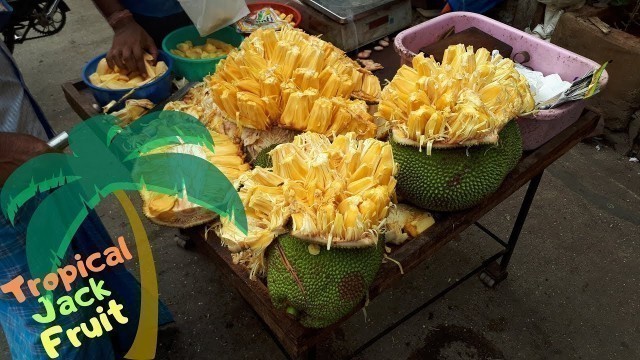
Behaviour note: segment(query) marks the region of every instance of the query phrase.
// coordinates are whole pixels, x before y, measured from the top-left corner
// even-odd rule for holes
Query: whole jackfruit
[[[343,249],[333,248],[329,250],[295,238],[287,234],[279,237],[269,248],[267,257],[268,265],[267,283],[270,296],[275,307],[294,315],[303,326],[311,328],[322,328],[331,325],[350,313],[357,304],[363,300],[382,262],[384,247],[383,237],[380,236],[377,246],[360,249]]]
[[[397,185],[396,189],[399,195],[415,205],[427,210],[447,212],[463,210],[473,207],[489,195],[497,191],[507,175],[512,171],[522,156],[522,139],[517,123],[511,120],[500,132],[498,144],[474,146],[469,148],[443,149],[434,149],[431,156],[413,146],[403,145],[391,139],[394,158],[398,165]]]

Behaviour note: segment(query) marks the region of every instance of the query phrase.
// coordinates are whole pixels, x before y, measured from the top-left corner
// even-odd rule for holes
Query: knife
[[[158,104],[153,107],[149,112],[161,111],[169,102],[176,101],[182,99],[190,89],[194,87],[199,82],[189,82],[189,83],[170,96],[169,98]],[[47,145],[57,150],[61,151],[66,148],[69,144],[68,137],[69,139],[68,133],[63,131],[50,140]],[[107,113],[109,109],[125,100],[136,90],[134,88],[116,103],[109,108],[103,113]]]

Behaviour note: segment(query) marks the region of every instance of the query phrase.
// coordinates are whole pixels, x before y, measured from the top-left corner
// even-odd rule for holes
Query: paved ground
[[[362,359],[634,359],[640,358],[640,236],[640,165],[631,163],[607,146],[597,150],[594,145],[581,144],[551,167],[545,176],[513,260],[509,279],[496,289],[487,289],[478,280],[471,280],[379,341],[361,355]],[[283,358],[256,316],[238,294],[226,285],[221,274],[204,256],[175,247],[173,231],[147,224],[159,275],[161,296],[175,314],[180,331],[176,337],[162,340],[158,350],[158,359],[198,359],[217,358],[242,359]],[[78,77],[83,63],[109,47],[111,33],[89,1],[70,0],[71,12],[68,26],[57,36],[18,45],[15,55],[31,88],[57,130],[66,130],[79,121],[65,102],[60,86],[63,81]],[[346,324],[319,351],[320,358],[333,358],[350,353],[379,331],[398,319],[469,269],[480,259],[496,249],[479,232],[473,229],[406,277],[402,284],[375,300],[367,309],[368,318],[356,316]],[[502,234],[507,233],[522,195],[521,191],[487,216],[483,222]],[[111,198],[98,209],[113,235],[129,235],[123,213]],[[2,340],[0,358],[9,358],[6,343]]]

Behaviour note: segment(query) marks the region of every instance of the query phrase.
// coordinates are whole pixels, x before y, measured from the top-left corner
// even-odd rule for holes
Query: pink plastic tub
[[[565,81],[571,82],[585,74],[592,69],[597,69],[600,65],[591,60],[492,19],[482,15],[466,12],[453,12],[438,17],[401,32],[395,39],[395,48],[402,59],[402,63],[410,66],[413,58],[421,48],[435,42],[441,35],[452,27],[458,32],[474,26],[513,47],[512,55],[526,50],[531,57],[530,62],[523,64],[546,75],[556,73]],[[525,150],[534,150],[555,136],[575,122],[581,115],[585,107],[585,101],[576,101],[562,105],[555,109],[539,111],[535,116],[517,118],[522,133]],[[602,88],[607,84],[608,76],[606,70],[602,75],[600,81]]]

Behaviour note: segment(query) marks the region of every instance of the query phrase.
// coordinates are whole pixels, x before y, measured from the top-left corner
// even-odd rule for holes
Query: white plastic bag
[[[250,12],[244,0],[178,0],[182,7],[194,24],[201,36],[206,36],[234,23],[249,14]]]

